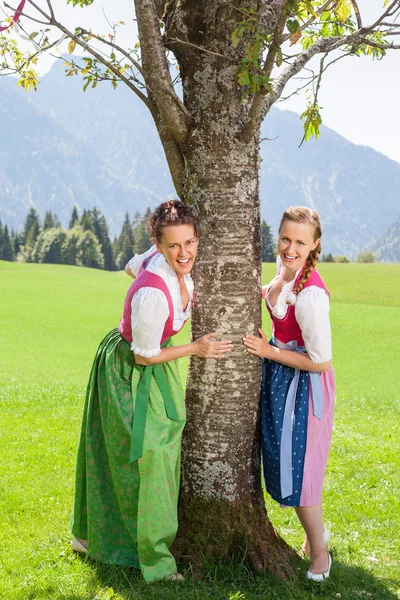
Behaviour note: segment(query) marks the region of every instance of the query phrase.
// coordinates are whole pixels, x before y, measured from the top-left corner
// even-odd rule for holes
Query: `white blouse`
[[[134,294],[131,301],[132,313],[131,319],[132,333],[132,339],[131,350],[135,353],[147,358],[159,355],[161,351],[160,345],[165,324],[169,316],[168,302],[163,292],[159,289],[148,287],[143,287]],[[174,307],[174,314],[173,329],[176,331],[180,329],[189,316],[190,312],[194,284],[190,274],[183,275],[189,296],[189,301],[185,311],[183,307],[179,284],[176,273],[162,254],[156,254],[149,262],[146,267],[148,271],[161,277],[169,289]],[[157,250],[155,245],[143,254],[134,256],[127,264],[132,273],[136,277],[144,260]]]
[[[295,311],[296,319],[301,330],[306,350],[311,360],[315,364],[330,361],[332,358],[332,352],[331,331],[329,313],[330,307],[328,294],[322,288],[312,285],[303,289],[297,296],[293,294],[293,287],[299,271],[298,271],[294,279],[284,285],[277,299],[275,306],[272,307],[268,298],[269,291],[272,285],[279,277],[278,274],[268,285],[265,300],[272,313],[276,318],[281,319],[285,317],[289,306],[286,301],[289,300],[290,304],[295,304]]]

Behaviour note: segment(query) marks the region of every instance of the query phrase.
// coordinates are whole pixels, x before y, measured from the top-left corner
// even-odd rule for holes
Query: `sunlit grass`
[[[96,599],[225,600],[282,600],[318,598],[352,600],[363,598],[392,599],[400,597],[398,542],[400,537],[399,468],[399,399],[398,380],[400,321],[400,265],[321,265],[320,270],[332,294],[331,312],[334,342],[334,363],[337,379],[337,401],[334,432],[324,495],[326,522],[331,531],[334,560],[332,578],[319,589],[300,578],[290,585],[279,582],[267,575],[253,576],[240,560],[220,565],[207,565],[205,578],[199,582],[189,571],[185,585],[161,584],[146,586],[136,571],[100,565],[72,554],[67,546],[69,516],[72,502],[75,460],[85,386],[94,353],[102,336],[119,322],[123,296],[130,282],[124,274],[52,265],[22,265],[0,262],[1,301],[0,356],[0,457],[0,597],[9,600],[47,599],[88,600]],[[301,543],[301,530],[291,510],[283,510],[268,500],[269,514],[283,536],[298,549]],[[273,275],[274,265],[264,265],[265,282]],[[269,332],[269,318],[264,314],[265,329]],[[180,339],[188,339],[186,330]]]

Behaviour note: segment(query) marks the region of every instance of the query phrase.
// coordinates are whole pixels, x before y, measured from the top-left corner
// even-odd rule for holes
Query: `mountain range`
[[[34,206],[42,217],[47,209],[55,212],[63,224],[67,224],[75,203],[79,211],[95,206],[105,215],[113,234],[119,232],[126,210],[132,216],[137,210],[143,213],[147,206],[153,207],[169,195],[176,196],[155,127],[146,107],[122,84],[115,90],[106,82],[84,92],[79,77],[65,77],[60,60],[42,79],[37,92],[25,92],[16,86],[16,79],[1,77],[0,85],[0,219],[16,230],[21,230],[24,219],[30,207]],[[283,209],[294,204],[306,205],[319,210],[323,224],[323,252],[353,257],[366,248],[380,248],[381,238],[400,216],[398,193],[400,186],[400,164],[367,147],[355,145],[323,125],[319,140],[312,140],[298,147],[303,131],[299,116],[295,113],[273,109],[262,124],[261,163],[260,181],[262,216],[276,231]],[[382,253],[376,253],[383,260],[400,260]]]

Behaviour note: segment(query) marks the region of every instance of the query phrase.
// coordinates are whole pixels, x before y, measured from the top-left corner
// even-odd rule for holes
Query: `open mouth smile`
[[[284,256],[285,260],[292,261],[296,260],[297,257],[295,256],[290,256],[285,253],[284,252]]]

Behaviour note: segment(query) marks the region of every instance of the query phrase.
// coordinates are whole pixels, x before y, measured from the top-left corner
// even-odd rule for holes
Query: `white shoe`
[[[331,556],[328,552],[328,569],[326,572],[318,574],[314,573],[313,573],[309,570],[307,571],[306,576],[308,580],[311,580],[317,582],[321,582],[328,578],[329,579],[332,562]]]
[[[73,537],[71,541],[69,542],[73,551],[86,554],[88,553],[88,551],[87,547],[82,544],[76,537]]]

